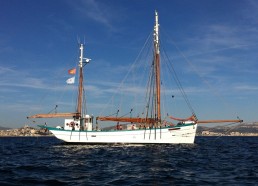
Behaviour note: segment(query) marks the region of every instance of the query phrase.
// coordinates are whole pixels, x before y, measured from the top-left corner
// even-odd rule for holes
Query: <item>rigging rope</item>
[[[188,107],[192,113],[192,114],[196,115],[195,114],[193,107],[192,107],[188,98],[186,94],[180,81],[176,72],[170,59],[167,54],[167,53],[163,47],[162,48],[163,52],[164,50],[164,54],[167,59],[168,60],[164,60],[167,66],[169,71],[170,71],[173,76],[176,83],[185,101],[188,106]]]
[[[119,117],[120,118],[121,118],[129,114],[131,115],[131,114],[133,110],[132,108],[130,111],[130,112],[127,113]]]
[[[123,94],[121,93],[123,93],[122,88],[125,87],[124,84],[129,75],[136,66],[137,68],[137,63],[139,60],[140,56],[148,43],[149,39],[152,35],[152,31],[147,38],[145,42],[143,47],[141,48],[140,52],[133,63],[131,65],[127,73],[117,88],[115,92],[108,102],[107,103],[105,107],[104,106],[102,110],[101,110],[99,115],[103,115],[100,113],[103,113],[105,109],[109,106],[112,100],[114,100],[114,98],[120,91],[120,106],[117,108],[120,108],[121,107]]]
[[[55,108],[49,111],[48,114],[54,111],[55,109],[55,113],[57,113],[57,109],[58,105],[55,105]]]
[[[198,76],[210,89],[215,96],[219,99],[220,99],[222,103],[224,103],[225,106],[229,108],[229,106],[231,111],[232,107],[235,111],[234,107],[227,102],[223,98],[219,93],[217,88],[216,90],[207,80],[203,78],[193,64],[187,57],[180,49],[177,45],[175,41],[170,37],[170,39],[172,42],[172,43],[176,49],[184,59],[187,63]],[[166,33],[164,29],[162,29],[162,33],[164,33],[164,35],[168,36],[170,35]],[[238,115],[238,114],[235,110],[236,115]],[[214,52],[213,50],[212,52]]]
[[[238,125],[236,125],[236,126],[228,129],[225,133],[226,134],[230,131],[234,130],[237,126],[238,128]],[[240,124],[237,122],[233,123],[231,123],[223,126],[228,126],[236,124]],[[219,136],[215,138],[214,141],[215,141],[222,137],[223,136]]]

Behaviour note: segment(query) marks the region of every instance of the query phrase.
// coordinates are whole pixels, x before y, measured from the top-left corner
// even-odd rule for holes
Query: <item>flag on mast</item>
[[[72,77],[66,80],[66,83],[69,84],[74,84],[75,82],[75,76]]]
[[[68,69],[68,74],[72,74],[72,75],[76,74],[76,68],[74,68],[69,70]]]

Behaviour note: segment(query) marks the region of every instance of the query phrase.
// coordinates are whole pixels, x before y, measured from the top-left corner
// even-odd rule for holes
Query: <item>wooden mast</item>
[[[142,118],[136,117],[138,118],[129,117],[131,118],[123,117],[110,117],[100,116],[96,118],[97,120],[104,121],[112,121],[125,122],[138,123],[155,124],[155,125],[161,122],[161,118],[160,99],[160,59],[159,40],[159,33],[158,14],[156,10],[155,12],[155,16],[154,35],[154,53],[153,55],[154,59],[155,87],[155,92],[156,94],[154,98],[155,100],[155,118]]]
[[[83,44],[81,44],[80,47],[80,54],[79,69],[79,80],[78,91],[77,106],[77,114],[78,112],[80,119],[82,116],[82,110],[83,94]]]
[[[161,118],[160,101],[160,58],[159,41],[159,29],[158,18],[158,14],[156,10],[155,13],[155,18],[154,35],[154,47],[155,51],[154,56],[155,54],[154,61],[155,70],[156,86],[156,100],[157,108],[156,112],[157,116],[157,121],[160,122],[161,122]]]
[[[154,36],[154,69],[155,83],[154,88],[156,89],[155,92],[156,94],[154,98],[155,100],[155,118],[150,118],[130,117],[121,117],[99,116],[95,119],[102,121],[109,121],[126,122],[137,123],[150,124],[154,124],[157,128],[157,124],[159,125],[161,122],[161,117],[160,96],[160,87],[161,83],[160,78],[160,55],[159,32],[158,13],[159,12],[155,11],[155,15]],[[194,121],[194,122],[199,124],[208,123],[214,123],[235,122],[243,122],[243,120],[205,120],[201,121],[196,119],[196,116],[192,116],[186,119],[170,118],[180,121]]]
[[[83,63],[90,63],[88,62],[92,59],[84,58],[83,57],[83,44],[81,44],[80,47],[80,52],[79,69],[79,78],[78,93],[77,104],[77,108],[75,113],[53,113],[41,114],[37,114],[27,117],[28,119],[31,118],[63,118],[72,117],[78,119],[82,118],[83,116],[82,117],[83,112],[82,114],[83,94]]]

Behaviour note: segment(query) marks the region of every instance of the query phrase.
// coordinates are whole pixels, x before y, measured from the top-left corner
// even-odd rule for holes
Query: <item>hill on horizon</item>
[[[4,127],[0,126],[0,130],[8,130],[12,128]]]
[[[197,133],[201,133],[203,131],[207,131],[219,133],[225,133],[229,131],[232,132],[249,133],[258,133],[258,123],[256,122],[252,122],[254,123],[242,123],[237,125],[225,126],[218,126],[212,127],[198,126],[197,131]]]

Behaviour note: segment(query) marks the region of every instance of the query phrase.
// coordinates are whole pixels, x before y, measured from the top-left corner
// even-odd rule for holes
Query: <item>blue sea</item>
[[[4,137],[0,139],[0,185],[88,185],[140,185],[138,186],[147,185],[258,185],[258,137],[196,137],[195,144],[187,145],[70,145],[62,142],[53,137]]]

